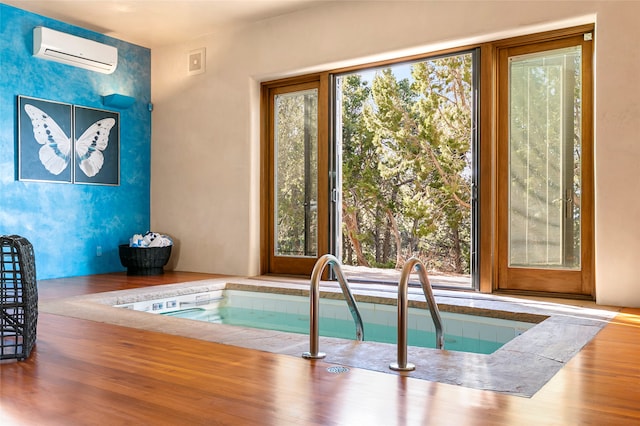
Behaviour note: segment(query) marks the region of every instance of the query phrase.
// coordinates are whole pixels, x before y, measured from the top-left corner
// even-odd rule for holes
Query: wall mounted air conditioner
[[[35,27],[33,33],[33,55],[40,58],[63,63],[90,70],[106,74],[113,73],[117,66],[118,56],[118,52],[117,48],[94,41],[57,31],[44,27]]]

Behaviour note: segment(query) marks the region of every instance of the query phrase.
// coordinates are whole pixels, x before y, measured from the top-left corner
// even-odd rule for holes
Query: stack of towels
[[[137,234],[133,235],[130,239],[130,247],[164,247],[173,245],[173,241],[169,236],[149,231],[143,235],[141,234]]]

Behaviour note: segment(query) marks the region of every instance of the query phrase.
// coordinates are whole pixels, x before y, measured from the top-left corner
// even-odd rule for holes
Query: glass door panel
[[[581,46],[525,55],[509,58],[509,267],[561,268],[576,270],[580,268],[580,218],[581,86]]]
[[[274,233],[275,237],[274,256],[317,257],[318,223],[317,201],[318,197],[318,89],[275,95],[274,145],[275,149],[275,174]]]

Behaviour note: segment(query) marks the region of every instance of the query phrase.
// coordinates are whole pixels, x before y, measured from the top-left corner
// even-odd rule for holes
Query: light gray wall
[[[252,276],[259,271],[259,82],[271,79],[437,49],[591,22],[596,22],[595,130],[596,186],[596,282],[598,303],[640,307],[640,285],[636,266],[640,257],[640,228],[636,225],[640,212],[636,172],[640,169],[639,119],[640,87],[636,82],[639,74],[640,2],[539,1],[399,2],[329,2],[316,8],[240,28],[230,28],[187,43],[154,50],[152,54],[152,90],[154,101],[152,148],[152,228],[175,236],[179,242],[176,269]],[[187,54],[191,49],[207,48],[206,74],[187,76]]]

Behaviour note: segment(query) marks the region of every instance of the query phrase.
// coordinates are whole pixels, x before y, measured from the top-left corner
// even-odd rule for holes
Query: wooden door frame
[[[260,250],[260,274],[268,273],[309,276],[318,257],[328,252],[329,248],[328,230],[328,211],[329,207],[328,198],[329,177],[328,168],[328,112],[328,73],[320,73],[270,82],[261,84],[261,104],[260,108],[261,130],[261,162],[260,179],[261,183],[260,218],[261,227]],[[274,236],[273,207],[274,171],[273,98],[275,94],[307,89],[308,88],[318,88],[318,156],[317,197],[318,221],[317,250],[316,257],[293,257],[275,256],[273,249]]]
[[[584,25],[563,30],[520,37],[493,43],[494,51],[492,64],[494,88],[493,95],[495,100],[493,108],[495,127],[495,136],[493,140],[494,160],[493,166],[494,194],[493,248],[495,255],[493,263],[492,291],[553,294],[561,296],[595,298],[594,270],[595,266],[594,217],[594,195],[593,120],[593,48],[591,40],[586,41],[583,36],[589,32],[593,37],[594,25]],[[506,149],[504,141],[508,123],[502,122],[500,117],[505,117],[504,104],[500,102],[499,94],[500,90],[507,90],[508,77],[500,74],[499,59],[501,54],[511,48],[546,44],[578,37],[582,38],[583,53],[582,70],[582,157],[581,172],[582,176],[581,209],[581,280],[577,293],[554,293],[552,287],[543,287],[538,290],[512,290],[501,287],[501,271],[500,262],[506,262],[507,249],[504,245],[504,232],[500,232],[499,222],[502,218],[501,208],[508,202],[506,193],[499,193],[500,184],[499,179],[505,171],[503,169],[507,163],[504,159]],[[531,276],[544,280],[544,273],[540,275],[541,270],[531,270]]]
[[[479,153],[479,202],[478,207],[479,223],[478,260],[479,292],[490,293],[499,290],[498,258],[500,254],[498,250],[498,209],[499,205],[497,171],[499,122],[498,117],[498,49],[564,38],[594,31],[594,24],[587,25],[533,34],[476,45],[460,46],[438,52],[426,52],[422,54],[348,67],[321,73],[267,82],[261,85],[261,109],[260,113],[261,141],[261,182],[269,182],[271,170],[268,160],[270,156],[269,131],[269,89],[278,86],[297,84],[315,80],[323,80],[329,96],[328,80],[330,74],[341,73],[376,66],[380,66],[448,52],[467,50],[480,46],[480,56]],[[583,71],[583,85],[592,89],[583,91],[583,106],[590,111],[589,116],[583,118],[583,137],[590,145],[583,158],[583,185],[592,189],[583,193],[583,203],[593,206],[588,214],[583,216],[582,232],[590,232],[592,237],[588,246],[583,248],[582,265],[587,267],[583,272],[585,287],[591,295],[595,295],[594,269],[595,265],[594,255],[595,247],[593,239],[594,232],[593,131],[593,73]],[[261,197],[260,208],[261,239],[260,246],[260,274],[269,273],[269,228],[268,223],[270,187],[263,184],[260,190]],[[323,102],[329,103],[328,99],[321,99],[326,93],[319,93],[319,114],[329,114],[329,108],[320,109]],[[318,130],[329,135],[329,117],[325,117],[327,125]],[[326,177],[319,180],[319,184],[329,183]]]

